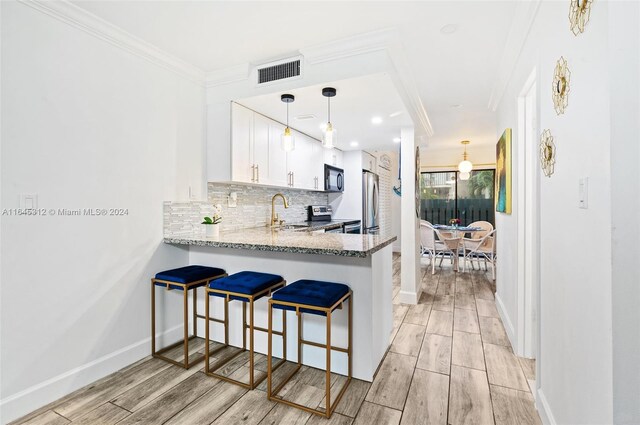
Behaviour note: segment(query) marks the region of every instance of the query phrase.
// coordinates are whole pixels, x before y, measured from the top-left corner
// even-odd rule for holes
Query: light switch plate
[[[233,208],[237,207],[237,193],[235,192],[231,192],[228,197],[228,207]]]
[[[579,208],[584,209],[588,209],[588,177],[584,177],[579,179]]]
[[[23,209],[37,209],[38,207],[38,195],[34,193],[24,193],[20,194],[20,208]]]

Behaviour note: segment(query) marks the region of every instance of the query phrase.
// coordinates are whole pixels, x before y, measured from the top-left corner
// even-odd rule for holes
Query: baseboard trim
[[[545,396],[542,389],[538,389],[536,396],[536,402],[541,420],[543,424],[548,425],[556,425],[557,423],[552,413],[551,409]]]
[[[401,303],[406,304],[410,304],[414,305],[418,304],[419,294],[415,292],[411,292],[403,291],[401,290],[398,294],[399,300]]]
[[[517,347],[517,343],[515,329],[511,320],[498,293],[496,293],[495,296],[496,306],[499,314],[502,321],[505,326],[506,333],[511,343],[512,347]]]
[[[19,418],[93,382],[119,370],[149,355],[151,337],[144,339],[54,377],[4,398],[0,402],[0,408],[3,415],[0,419],[0,423],[4,424]],[[181,324],[162,333],[157,334],[157,338],[172,340],[182,339],[183,325]]]

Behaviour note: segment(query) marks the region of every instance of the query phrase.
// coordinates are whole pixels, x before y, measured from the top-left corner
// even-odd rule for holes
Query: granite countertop
[[[164,243],[172,244],[206,246],[226,248],[310,254],[331,255],[364,258],[394,242],[398,237],[391,235],[369,235],[334,233],[312,233],[307,229],[285,230],[261,227],[220,233],[219,237],[207,237],[201,234],[190,234],[165,236]]]

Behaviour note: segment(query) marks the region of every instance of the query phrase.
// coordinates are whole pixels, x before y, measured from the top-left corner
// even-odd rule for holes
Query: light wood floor
[[[121,425],[136,424],[335,424],[346,425],[407,424],[540,424],[528,382],[534,379],[534,362],[514,355],[495,307],[494,286],[489,273],[482,271],[455,273],[446,265],[433,276],[425,267],[422,283],[424,290],[419,305],[413,306],[398,303],[400,260],[394,256],[394,323],[393,342],[372,384],[354,379],[330,420],[308,414],[297,409],[267,401],[264,382],[257,390],[249,391],[205,375],[202,364],[187,371],[157,359],[146,358],[38,410],[13,423],[34,425],[59,424]],[[305,367],[282,391],[284,397],[311,407],[324,406],[324,374],[319,370]],[[240,356],[224,369],[224,373],[238,378],[247,377],[247,357]],[[265,357],[259,355],[256,364],[258,376],[265,370]],[[203,340],[193,343],[192,356],[202,352]],[[336,374],[332,379],[334,388],[339,389],[344,378]],[[277,371],[284,375],[292,364],[286,364]],[[179,347],[170,356],[180,359]]]

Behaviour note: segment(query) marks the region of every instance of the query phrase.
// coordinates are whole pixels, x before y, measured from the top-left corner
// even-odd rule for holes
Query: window
[[[494,188],[495,170],[489,169],[487,170],[473,170],[468,180],[459,180],[459,172],[434,172],[422,173],[421,184],[421,210],[423,219],[435,224],[447,224],[451,218],[459,218],[464,226],[476,221],[487,221],[495,225]]]

